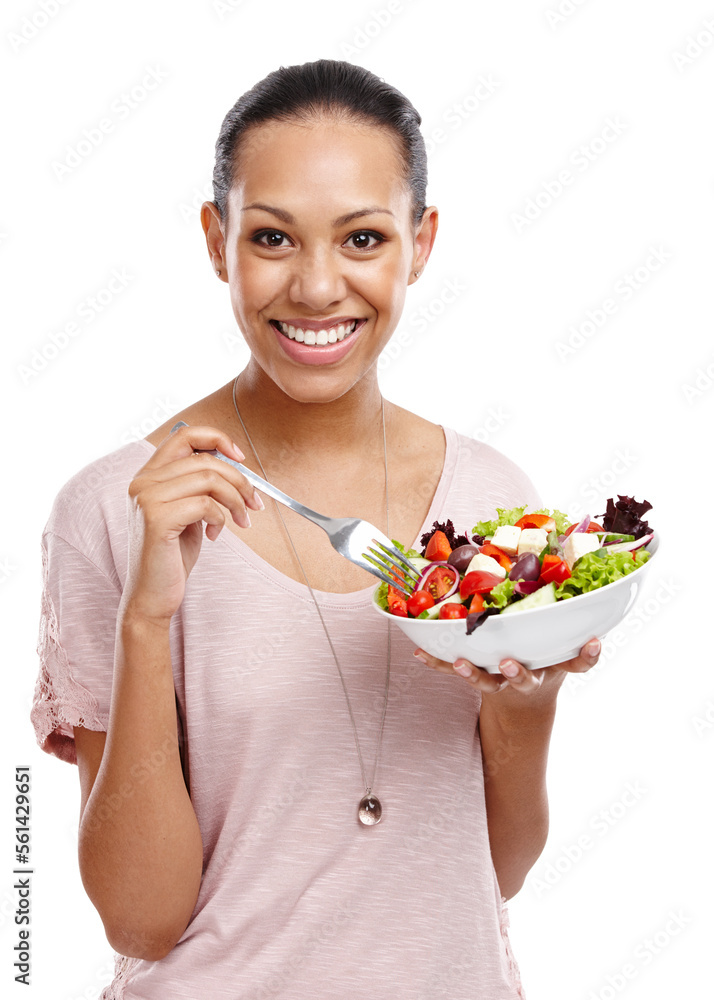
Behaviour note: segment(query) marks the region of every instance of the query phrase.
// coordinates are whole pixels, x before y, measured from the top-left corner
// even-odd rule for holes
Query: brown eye
[[[281,248],[288,245],[288,238],[282,233],[275,230],[265,230],[255,234],[251,239],[256,244],[273,248]]]
[[[367,249],[372,249],[383,242],[383,237],[376,233],[371,231],[360,231],[350,235],[345,242],[349,245],[352,240],[351,247],[359,250]]]

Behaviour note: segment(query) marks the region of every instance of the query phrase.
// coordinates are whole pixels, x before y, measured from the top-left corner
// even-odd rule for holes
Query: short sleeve
[[[97,731],[107,731],[113,671],[116,623],[121,594],[119,586],[85,555],[55,532],[46,531],[42,539],[42,562],[43,582],[38,643],[39,670],[30,717],[41,749],[71,763],[77,763],[72,726],[80,726]]]

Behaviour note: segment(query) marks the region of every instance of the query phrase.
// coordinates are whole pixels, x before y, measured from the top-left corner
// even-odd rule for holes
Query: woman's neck
[[[236,402],[247,431],[260,455],[288,454],[307,468],[314,462],[324,468],[325,462],[343,466],[358,461],[383,456],[382,424],[382,399],[376,377],[367,376],[337,399],[320,403],[308,403],[297,401],[284,393],[258,366],[251,362],[238,377],[235,389]],[[225,387],[228,404],[233,413],[230,427],[240,428],[240,423],[233,407],[233,381]],[[385,401],[385,419],[388,423],[389,405]]]

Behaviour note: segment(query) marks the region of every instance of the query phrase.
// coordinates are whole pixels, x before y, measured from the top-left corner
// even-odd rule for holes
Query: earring
[[[218,268],[215,269],[216,274],[220,276],[221,272],[222,271]]]
[[[419,277],[421,273],[421,271],[415,271],[414,273],[415,277]]]

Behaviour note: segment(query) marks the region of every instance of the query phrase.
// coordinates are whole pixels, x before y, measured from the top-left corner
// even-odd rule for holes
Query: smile
[[[311,346],[322,346],[340,341],[354,332],[361,320],[356,319],[347,323],[343,323],[330,327],[317,330],[313,329],[305,329],[288,324],[281,321],[271,320],[271,324],[283,335],[291,340]]]

